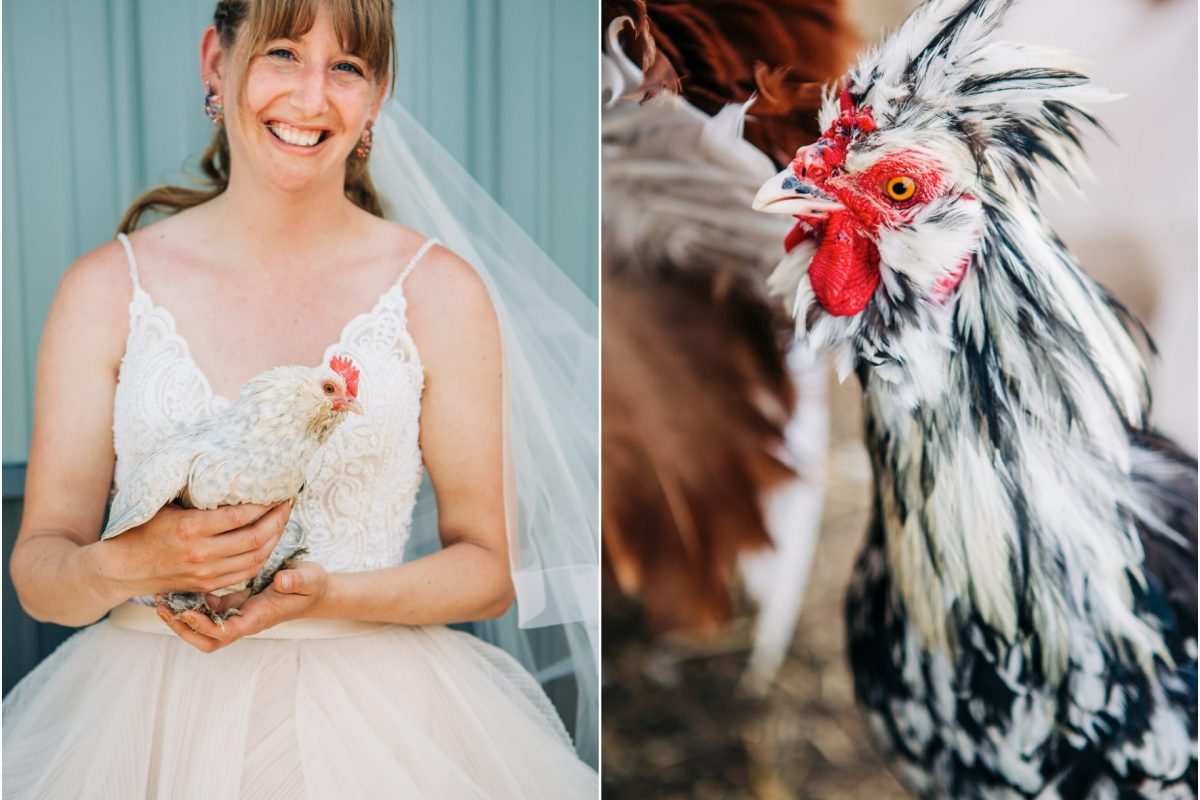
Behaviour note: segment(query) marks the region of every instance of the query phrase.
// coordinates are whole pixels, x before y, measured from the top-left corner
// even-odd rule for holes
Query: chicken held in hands
[[[101,538],[108,539],[147,522],[166,504],[174,502],[185,508],[207,509],[246,503],[271,505],[296,498],[303,487],[306,466],[349,413],[363,413],[358,398],[359,371],[348,358],[334,357],[328,364],[317,367],[286,366],[271,369],[249,380],[231,406],[170,436],[140,459],[112,501],[108,523]],[[269,586],[274,574],[305,555],[304,532],[297,523],[289,519],[284,534],[256,576],[247,585],[223,588],[219,593],[248,587],[253,595]],[[203,593],[175,592],[166,595],[166,605],[177,615],[189,610],[200,610],[220,625],[236,608],[220,614],[209,607]]]

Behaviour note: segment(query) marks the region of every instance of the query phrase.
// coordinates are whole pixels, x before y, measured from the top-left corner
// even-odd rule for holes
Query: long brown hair
[[[375,76],[395,76],[395,52],[392,22],[392,0],[219,0],[212,20],[225,54],[233,54],[238,43],[242,61],[237,96],[243,98],[249,58],[267,42],[277,38],[299,38],[312,29],[321,2],[329,2],[335,30],[346,51],[361,56]],[[199,162],[203,177],[201,187],[164,185],[153,188],[136,199],[123,214],[118,230],[127,234],[137,228],[144,213],[148,211],[172,214],[208,201],[223,193],[228,185],[231,162],[226,126],[220,124]],[[382,207],[370,177],[367,160],[352,154],[347,158],[344,193],[351,202],[372,214],[383,217]]]

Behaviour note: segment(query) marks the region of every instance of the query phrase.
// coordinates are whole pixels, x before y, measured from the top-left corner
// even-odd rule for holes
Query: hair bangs
[[[310,31],[315,23],[321,0],[254,0],[248,4],[248,12],[244,32],[238,38],[243,40],[249,53],[256,53],[268,42],[275,39],[299,39]]]
[[[249,6],[243,38],[250,54],[257,52],[273,39],[299,39],[308,33],[315,23],[321,4],[326,3],[331,14],[335,32],[346,52],[364,60],[376,81],[388,78],[394,85],[395,63],[392,0],[254,0]]]
[[[345,51],[364,60],[378,81],[386,76],[393,85],[395,77],[395,55],[392,0],[326,0],[329,4],[335,31]]]

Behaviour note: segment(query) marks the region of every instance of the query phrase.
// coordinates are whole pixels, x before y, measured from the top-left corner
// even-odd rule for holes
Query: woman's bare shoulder
[[[73,295],[80,294],[90,298],[93,302],[101,300],[117,301],[123,299],[127,305],[132,293],[131,269],[123,247],[118,240],[113,239],[92,249],[75,260],[67,269],[60,284],[59,293]]]
[[[127,329],[128,309],[132,298],[133,286],[129,263],[121,243],[115,239],[99,246],[81,256],[70,265],[61,279],[52,308],[52,314],[73,319],[94,329],[115,331],[113,341],[123,341],[122,329]]]
[[[500,340],[495,310],[485,285],[474,269],[455,253],[440,244],[431,248],[414,268],[404,284],[409,327],[427,368],[436,372],[443,361],[459,361],[463,353],[473,352],[485,358],[499,352]]]
[[[114,370],[122,355],[129,328],[129,311],[133,288],[128,261],[120,242],[113,240],[97,247],[81,256],[68,267],[61,280],[45,322],[42,339],[42,351],[57,354],[52,363],[72,364],[71,369],[77,369],[81,359],[103,365]]]
[[[486,286],[473,267],[451,250],[439,244],[431,248],[414,268],[405,283],[405,293],[412,307],[419,307],[426,312],[446,318],[448,324],[463,324],[476,320],[494,325],[494,310]]]
[[[202,245],[206,240],[211,242],[215,233],[208,203],[176,212],[141,227],[129,234],[131,245],[140,262],[147,261],[152,265],[160,263],[180,263],[196,252],[204,250]]]
[[[436,243],[422,257],[404,281],[404,292],[411,305],[420,305],[434,309],[439,313],[450,312],[452,319],[461,320],[464,313],[469,314],[485,311],[491,314],[491,303],[482,280],[470,265],[455,253],[440,243]],[[400,271],[430,238],[427,234],[392,221],[372,217],[374,233],[382,239],[384,251],[392,254],[395,269]]]

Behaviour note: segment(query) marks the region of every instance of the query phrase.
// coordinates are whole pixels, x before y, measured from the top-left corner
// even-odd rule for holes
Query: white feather
[[[828,366],[803,343],[796,343],[789,353],[787,365],[799,399],[792,417],[785,430],[785,450],[781,458],[797,472],[797,478],[772,492],[765,500],[767,527],[773,541],[773,549],[754,552],[743,557],[740,566],[747,593],[759,605],[753,649],[749,660],[747,677],[750,684],[761,689],[773,678],[784,660],[800,614],[820,528],[825,481],[829,433],[829,411],[827,401]]]

